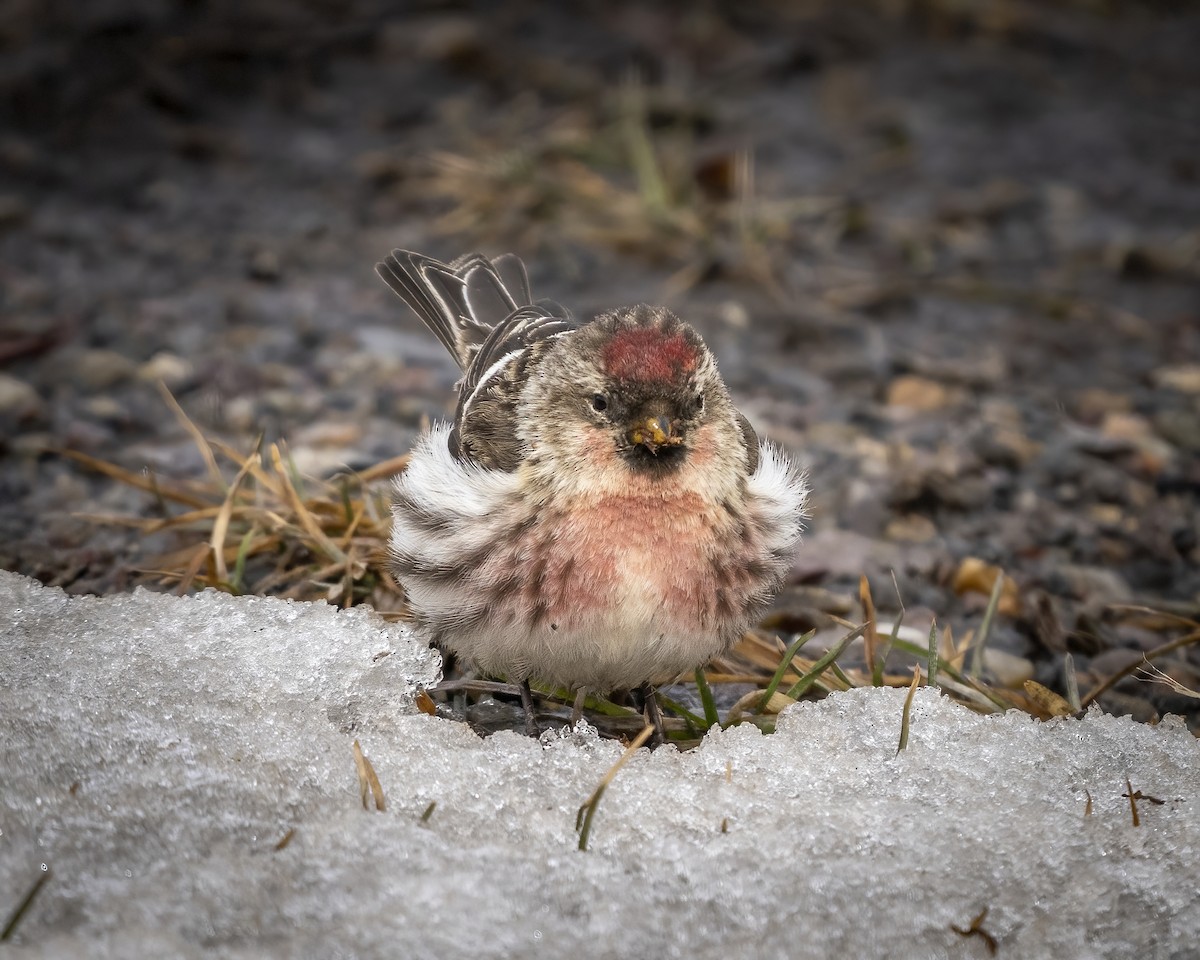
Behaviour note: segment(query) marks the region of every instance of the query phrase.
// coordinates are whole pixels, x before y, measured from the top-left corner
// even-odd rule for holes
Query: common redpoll
[[[419,440],[395,489],[392,564],[414,618],[434,640],[483,672],[521,684],[529,717],[528,680],[601,693],[643,687],[651,720],[659,721],[649,683],[673,680],[730,648],[762,613],[779,588],[800,535],[807,490],[802,471],[777,447],[760,439],[732,402],[711,353],[695,330],[664,308],[633,305],[581,322],[557,302],[532,299],[525,265],[511,253],[492,260],[475,253],[448,264],[396,249],[375,269],[450,351],[463,372],[454,423],[437,425]]]

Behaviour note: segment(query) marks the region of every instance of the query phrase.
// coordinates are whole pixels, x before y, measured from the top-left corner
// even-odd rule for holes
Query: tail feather
[[[517,309],[532,302],[527,274],[520,259],[510,254],[490,260],[480,254],[471,254],[447,264],[411,251],[397,249],[376,266],[376,272],[410,307],[451,353],[463,370],[467,369],[492,330]]]

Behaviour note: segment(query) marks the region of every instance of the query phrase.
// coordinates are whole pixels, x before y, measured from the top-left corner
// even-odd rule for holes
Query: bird
[[[807,475],[794,458],[758,434],[732,401],[713,354],[696,330],[667,308],[642,304],[619,307],[582,320],[553,299],[533,299],[526,265],[515,255],[468,254],[449,263],[397,248],[376,265],[376,272],[445,347],[461,370],[453,421],[432,425],[414,444],[406,469],[394,482],[390,563],[416,627],[478,672],[519,685],[528,733],[537,735],[530,680],[576,691],[576,719],[585,693],[633,691],[659,744],[665,739],[655,686],[689,674],[729,648],[762,616],[785,580],[806,519]]]

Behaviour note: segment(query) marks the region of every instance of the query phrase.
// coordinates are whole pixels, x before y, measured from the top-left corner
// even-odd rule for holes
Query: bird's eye
[[[704,410],[705,398],[703,393],[698,393],[695,399],[695,405],[697,413]]]
[[[608,401],[602,394],[595,394],[591,400],[591,407],[597,412],[604,412],[608,407]]]

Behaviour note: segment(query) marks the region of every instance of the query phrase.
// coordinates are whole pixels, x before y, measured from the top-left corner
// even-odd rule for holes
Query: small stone
[[[999,426],[985,428],[974,435],[971,441],[971,449],[985,463],[1014,471],[1019,469],[1034,458],[1040,450],[1039,445],[1031,441],[1018,430],[1008,427]]]
[[[404,179],[408,168],[407,158],[394,150],[375,149],[362,152],[354,159],[353,166],[358,176],[376,187],[385,187]]]
[[[1112,413],[1123,413],[1131,410],[1132,400],[1128,394],[1112,392],[1097,388],[1088,388],[1078,392],[1072,400],[1072,406],[1075,416],[1085,423],[1097,423],[1106,415]]]
[[[0,230],[21,225],[29,218],[31,209],[27,201],[19,195],[13,194],[0,194]]]
[[[1159,436],[1162,424],[1159,424],[1160,430],[1156,431],[1155,427],[1147,418],[1131,413],[1110,413],[1104,417],[1100,429],[1101,434],[1108,439],[1118,442],[1127,442],[1140,452],[1153,457],[1156,461],[1167,462],[1172,459],[1174,452],[1169,444]]]
[[[309,425],[296,432],[293,439],[294,444],[315,448],[343,447],[356,445],[362,438],[363,430],[360,425],[353,423],[324,422]]]
[[[1159,368],[1152,373],[1151,377],[1156,386],[1189,394],[1200,394],[1200,364],[1184,364],[1167,366]]]
[[[94,420],[111,423],[120,423],[127,420],[127,413],[125,409],[117,400],[110,396],[101,394],[86,399],[81,405],[81,410]]]
[[[1126,647],[1120,647],[1104,651],[1096,655],[1091,662],[1090,671],[1098,680],[1102,681],[1115,674],[1125,670],[1143,660],[1144,656],[1141,650],[1133,649]]]
[[[84,351],[74,359],[71,373],[78,386],[90,391],[104,390],[131,378],[137,369],[134,361],[125,355],[110,349],[96,348]]]
[[[975,557],[968,557],[963,559],[954,577],[952,586],[956,594],[975,593],[990,596],[998,577],[1004,572],[1000,568]],[[1004,616],[1017,616],[1021,611],[1021,599],[1016,582],[1010,577],[1005,577],[1001,590],[997,611]]]
[[[41,410],[42,402],[35,388],[23,380],[4,374],[0,374],[0,413],[19,419],[35,417]]]
[[[942,384],[924,377],[912,375],[906,375],[894,379],[888,386],[886,400],[888,406],[906,408],[919,411],[931,411],[941,409],[950,404],[951,394]]]
[[[174,389],[192,378],[195,369],[190,362],[175,354],[164,351],[156,354],[148,361],[140,366],[137,371],[137,378],[145,382],[154,383],[161,381],[168,387]]]
[[[1112,411],[1104,416],[1100,428],[1103,435],[1110,438],[1121,440],[1127,440],[1135,444],[1140,442],[1153,432],[1150,422],[1145,418],[1133,413]]]
[[[1072,595],[1080,599],[1096,598],[1106,603],[1119,603],[1131,601],[1133,594],[1131,589],[1123,578],[1113,570],[1101,567],[1065,564],[1056,568],[1056,572],[1063,578]]]
[[[988,647],[983,650],[983,667],[991,675],[1000,686],[1009,689],[1020,689],[1026,681],[1035,678],[1035,665],[1028,659],[996,648]]]
[[[1193,454],[1200,453],[1200,413],[1187,410],[1163,410],[1154,414],[1154,426],[1159,436],[1177,448]]]
[[[247,266],[248,275],[253,279],[268,282],[273,282],[280,279],[282,271],[281,261],[278,255],[274,250],[267,248],[258,248],[250,257]]]
[[[297,445],[290,448],[291,460],[297,472],[303,476],[322,478],[346,471],[361,468],[364,458],[358,451],[344,447],[314,447]]]
[[[894,518],[887,523],[885,530],[885,537],[890,540],[913,543],[925,543],[937,537],[937,527],[930,518],[917,514],[908,514]]]
[[[1110,529],[1120,528],[1126,517],[1126,511],[1121,507],[1112,503],[1094,503],[1087,509],[1092,520],[1100,527]]]

